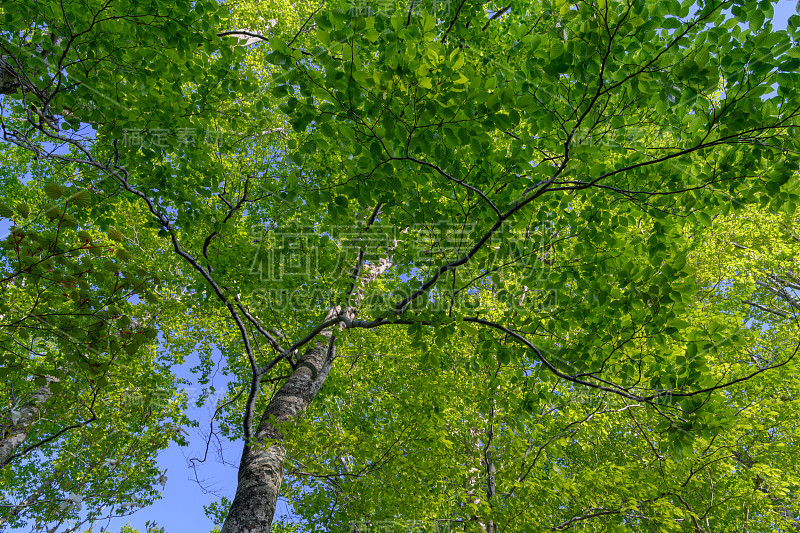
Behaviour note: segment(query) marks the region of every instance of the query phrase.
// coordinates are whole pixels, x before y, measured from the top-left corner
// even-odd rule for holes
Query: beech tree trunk
[[[24,406],[19,409],[17,421],[12,419],[12,424],[8,430],[0,441],[0,468],[5,467],[10,461],[16,450],[26,439],[29,428],[38,417],[41,406],[53,395],[48,386],[54,379],[49,377],[47,383],[34,392]]]
[[[280,425],[294,422],[303,411],[307,409],[328,376],[335,356],[335,346],[333,342],[333,326],[320,334],[326,338],[326,343],[318,342],[304,354],[292,374],[275,395],[265,410],[253,437],[254,443],[245,443],[238,473],[238,483],[235,497],[220,533],[269,533],[271,526],[284,473],[285,449],[282,444],[283,436]],[[350,304],[346,309],[346,315],[353,320],[364,297],[364,289],[391,266],[391,254],[369,267],[363,267],[361,256],[352,276],[354,280]],[[332,307],[326,315],[325,320],[337,317],[342,308]],[[381,206],[377,206],[369,223],[373,222]],[[396,245],[396,240],[389,249],[390,254]]]
[[[234,500],[220,533],[268,533],[274,516],[278,495],[284,474],[283,468],[286,452],[282,444],[283,436],[280,425],[294,421],[305,410],[316,395],[330,371],[333,355],[328,353],[328,346],[318,342],[315,346],[307,351],[292,374],[279,390],[263,413],[254,437],[255,443],[251,446],[246,443],[238,472],[238,485]],[[324,336],[330,340],[332,332],[325,332]]]

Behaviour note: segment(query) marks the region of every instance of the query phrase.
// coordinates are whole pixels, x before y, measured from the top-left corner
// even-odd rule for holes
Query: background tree
[[[156,454],[172,441],[184,442],[177,428],[188,422],[180,409],[184,403],[175,393],[176,381],[163,357],[158,355],[149,302],[155,298],[157,284],[148,273],[129,264],[118,229],[102,234],[94,224],[105,200],[72,180],[74,166],[37,163],[29,152],[5,146],[0,214],[12,223],[8,236],[2,240],[2,270],[0,286],[0,375],[3,379],[0,454],[1,523],[36,531],[78,531],[100,519],[132,513],[159,495],[154,486],[167,479],[155,463]]]
[[[458,530],[493,525],[500,529],[545,531],[579,528],[589,531],[714,530],[715,524],[758,530],[794,530],[797,516],[794,463],[785,454],[797,444],[796,425],[790,415],[797,393],[793,360],[779,372],[728,388],[724,395],[709,393],[696,399],[665,398],[655,407],[545,378],[547,374],[502,349],[485,360],[466,334],[448,344],[440,365],[432,366],[414,356],[418,351],[401,338],[370,338],[339,358],[349,361],[332,374],[291,441],[304,443],[293,448],[287,461],[288,494],[309,530],[347,530],[351,524],[368,531],[389,524],[397,528],[421,521],[429,529],[445,520]],[[782,257],[793,258],[796,252],[778,229],[793,224],[786,216],[748,216],[747,209],[733,217],[718,217],[710,227],[690,227],[688,263],[695,266],[700,291],[675,321],[692,341],[674,348],[674,358],[719,381],[742,360],[755,370],[775,362],[775,356],[797,350],[797,322],[766,325],[758,319],[773,315],[747,305],[759,285],[733,271],[747,266],[733,242],[759,240],[764,248],[780,248]],[[664,348],[641,341],[637,349],[664,358]],[[712,341],[733,334],[740,339],[720,350]],[[674,368],[678,387],[688,376],[687,368]],[[771,486],[768,479],[783,480]]]

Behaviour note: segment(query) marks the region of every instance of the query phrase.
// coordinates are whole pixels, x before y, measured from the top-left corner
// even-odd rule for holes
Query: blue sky
[[[121,526],[127,523],[144,533],[146,521],[155,521],[168,532],[191,532],[204,533],[212,530],[213,524],[204,514],[203,506],[218,500],[218,496],[226,496],[231,500],[235,494],[237,474],[236,469],[219,463],[214,449],[210,448],[208,459],[197,466],[197,477],[202,481],[202,485],[195,482],[195,471],[190,467],[189,458],[203,458],[206,447],[205,435],[212,411],[208,405],[197,409],[190,401],[188,416],[200,423],[200,428],[185,428],[189,433],[189,447],[181,447],[174,444],[159,455],[158,462],[162,469],[166,468],[168,480],[163,490],[163,498],[131,516],[112,520],[108,524],[110,531],[118,531]],[[185,363],[174,369],[177,376],[184,378],[196,386],[195,391],[201,390],[190,370],[201,362],[197,354],[193,354]],[[224,441],[224,457],[226,462],[238,463],[243,444],[236,442]],[[219,373],[213,382],[215,389],[224,391],[227,383]],[[217,360],[221,355],[215,350],[214,355]]]
[[[208,407],[190,408],[188,415],[200,423],[200,429],[189,428],[188,447],[174,445],[159,455],[158,462],[162,469],[166,468],[168,480],[163,491],[163,499],[129,517],[115,519],[100,525],[107,526],[108,531],[118,531],[125,523],[129,523],[141,532],[145,532],[145,521],[155,521],[169,533],[183,532],[206,533],[212,528],[212,522],[204,515],[203,506],[218,500],[218,496],[226,496],[231,500],[235,492],[237,475],[236,468],[218,463],[213,449],[209,454],[209,459],[198,467],[198,475],[203,482],[202,486],[194,480],[194,472],[189,466],[188,458],[202,457],[205,449],[205,440],[201,432],[207,430],[210,413]],[[796,11],[796,2],[789,0],[780,0],[776,6],[774,24],[776,29],[785,29],[788,18]],[[175,370],[178,376],[199,387],[190,369],[200,362],[196,354]],[[241,452],[241,442],[223,442],[226,461],[237,463]],[[0,239],[6,235],[10,221],[0,219]],[[283,502],[279,502],[277,516],[290,514],[291,510]],[[225,390],[225,383],[219,374],[214,383],[217,390]]]
[[[206,406],[197,409],[190,401],[188,416],[200,423],[200,428],[186,428],[189,433],[189,447],[172,446],[159,455],[158,462],[162,469],[166,468],[168,480],[163,491],[163,498],[152,505],[128,517],[114,519],[103,523],[111,532],[118,531],[126,522],[143,533],[146,521],[155,521],[169,533],[183,532],[206,533],[212,529],[213,524],[204,514],[203,506],[218,500],[223,495],[232,500],[236,489],[237,469],[221,464],[213,447],[209,451],[208,460],[198,465],[197,474],[203,485],[197,483],[194,470],[189,466],[189,458],[203,458],[207,443],[204,437],[213,408]],[[200,389],[190,369],[198,365],[200,361],[198,354],[194,354],[175,370],[176,375],[194,384],[195,396]],[[242,449],[242,443],[223,440],[225,462],[238,464]],[[227,382],[226,377],[218,373],[211,381],[217,391],[225,391]],[[276,516],[291,514],[290,510],[284,502],[279,502]],[[219,361],[221,354],[215,350],[213,354],[215,361]]]

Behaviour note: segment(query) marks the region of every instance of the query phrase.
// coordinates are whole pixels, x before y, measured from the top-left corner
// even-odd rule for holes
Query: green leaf
[[[695,60],[698,66],[702,68],[708,64],[710,58],[710,54],[708,48],[704,48],[695,56]]]
[[[0,203],[0,217],[5,218],[11,219],[14,215],[14,213],[12,209],[7,205],[3,203]]]
[[[550,60],[554,60],[558,58],[563,54],[564,50],[564,44],[560,39],[555,39],[551,41],[550,56]]]
[[[73,204],[79,207],[87,207],[91,204],[91,200],[92,196],[90,192],[86,190],[81,190],[69,197],[68,202]]]
[[[44,187],[44,191],[48,198],[53,199],[59,199],[64,193],[64,188],[58,184],[52,183],[47,183]]]

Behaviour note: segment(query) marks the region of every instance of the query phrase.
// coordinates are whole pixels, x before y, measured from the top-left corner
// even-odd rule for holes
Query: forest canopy
[[[192,0],[3,0],[0,34],[0,215],[9,231],[0,242],[0,524],[31,531],[84,531],[101,527],[104,519],[140,512],[161,495],[167,477],[155,462],[159,451],[185,442],[187,398],[175,369],[194,353],[200,357],[193,379],[205,386],[200,403],[218,395],[208,381],[219,365],[230,381],[206,431],[221,442],[242,442],[236,493],[207,509],[222,533],[285,531],[643,532],[797,531],[800,526],[799,434],[800,195],[800,14],[774,29],[774,3],[763,1],[517,0],[244,1]],[[279,498],[291,504],[297,523],[272,522]]]

